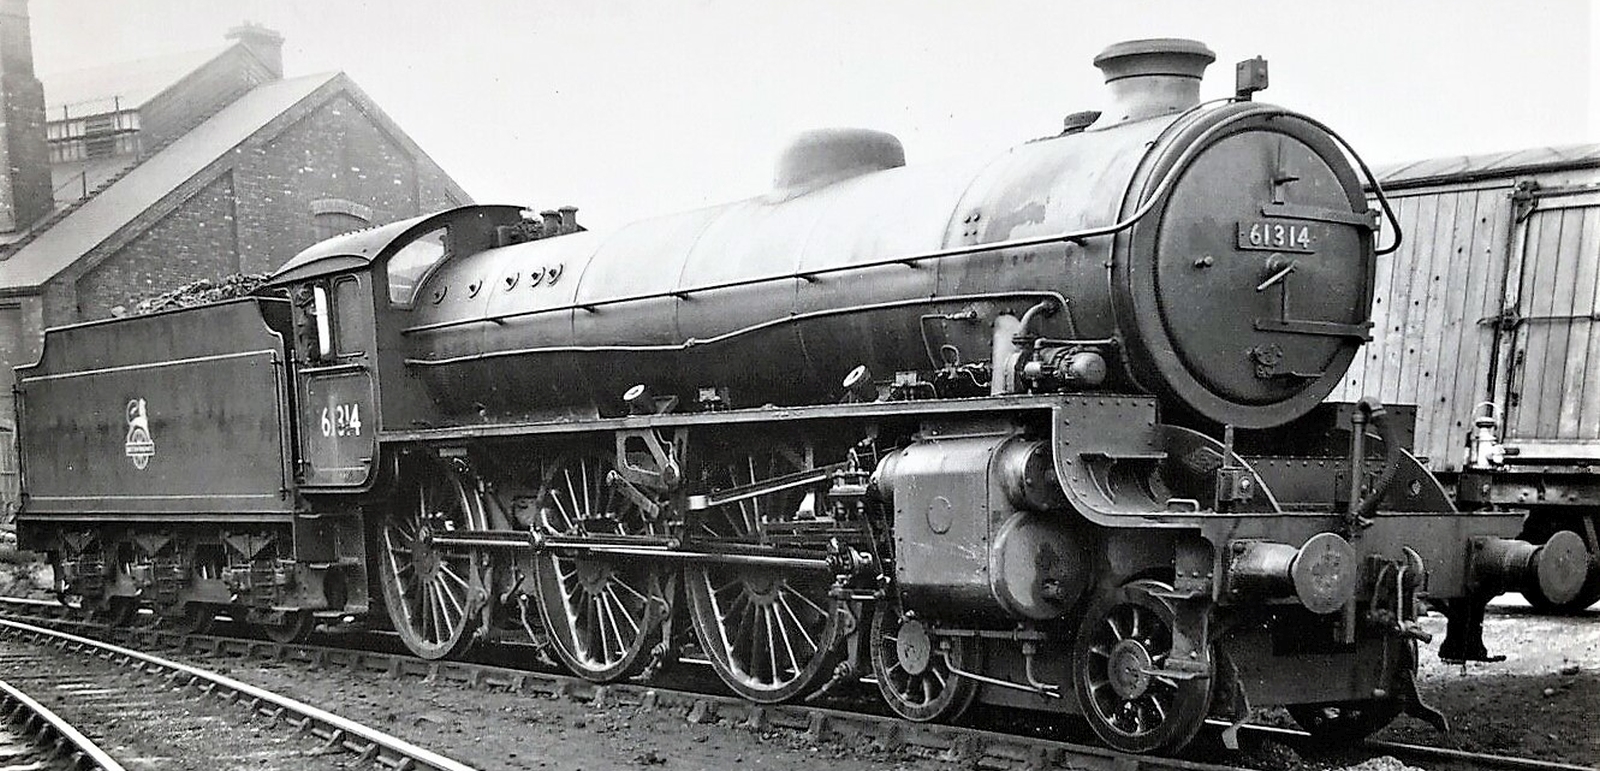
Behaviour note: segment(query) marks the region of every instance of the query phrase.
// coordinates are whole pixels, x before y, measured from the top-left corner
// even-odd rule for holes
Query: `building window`
[[[320,241],[349,232],[367,227],[371,224],[373,213],[371,208],[345,199],[321,199],[311,202],[311,211],[316,240]]]
[[[313,215],[313,222],[316,238],[319,241],[366,227],[369,223],[361,218],[346,214],[330,213]]]

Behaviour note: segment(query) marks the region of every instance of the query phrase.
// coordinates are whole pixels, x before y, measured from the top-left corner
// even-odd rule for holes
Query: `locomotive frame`
[[[573,209],[530,218],[517,206],[468,206],[342,236],[307,249],[276,273],[264,297],[48,332],[42,362],[19,372],[29,504],[18,524],[25,545],[52,554],[61,590],[125,623],[143,602],[174,623],[203,627],[217,610],[241,614],[289,640],[325,621],[380,610],[415,654],[438,659],[500,634],[530,638],[567,668],[598,683],[654,674],[693,644],[732,691],[761,703],[812,697],[874,673],[883,699],[907,720],[953,719],[973,701],[1082,714],[1105,742],[1127,752],[1175,751],[1215,712],[1242,723],[1253,704],[1285,704],[1307,728],[1332,736],[1370,733],[1403,711],[1443,725],[1414,689],[1419,613],[1432,601],[1451,616],[1444,656],[1482,660],[1481,618],[1488,596],[1532,584],[1556,595],[1576,591],[1588,553],[1571,532],[1538,546],[1516,540],[1518,513],[1461,514],[1408,449],[1402,418],[1374,402],[1317,408],[1366,335],[1376,223],[1338,138],[1311,118],[1251,102],[1252,77],[1227,104],[1188,103],[1212,54],[1197,42],[1160,40],[1118,44],[1097,58],[1119,98],[1102,120],[977,169],[905,171],[897,140],[875,132],[823,132],[802,138],[780,164],[777,190],[754,201],[639,225],[605,241],[577,226]],[[279,458],[235,473],[272,505],[250,515],[227,501],[228,474],[193,474],[195,465],[231,456]],[[266,353],[218,384],[208,365],[243,349]],[[182,483],[196,487],[142,515],[123,503]],[[73,395],[51,384],[97,377],[98,387]],[[1285,240],[1252,238],[1260,223],[1284,228]],[[117,342],[151,337],[166,349]]]

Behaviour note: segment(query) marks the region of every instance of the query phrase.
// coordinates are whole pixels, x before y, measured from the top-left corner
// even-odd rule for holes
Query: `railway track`
[[[96,639],[34,624],[0,619],[0,676],[27,688],[74,724],[92,728],[108,751],[100,755],[137,759],[139,767],[173,769],[230,767],[230,762],[265,769],[339,769],[351,767],[350,754],[377,767],[410,771],[471,771],[470,767],[356,722],[215,673]],[[121,769],[113,763],[79,767]],[[262,725],[280,726],[283,731],[262,731]]]
[[[887,716],[806,705],[761,706],[730,696],[628,683],[600,686],[574,677],[516,667],[457,661],[427,661],[404,654],[364,649],[284,644],[250,638],[188,635],[154,628],[111,628],[64,616],[58,604],[0,598],[0,616],[26,611],[37,621],[143,646],[170,648],[184,653],[295,663],[312,668],[335,668],[375,677],[421,679],[431,683],[470,689],[492,689],[579,701],[596,710],[614,707],[679,711],[691,723],[719,721],[762,730],[803,735],[813,741],[844,740],[972,768],[1042,770],[1059,768],[1126,771],[1242,771],[1222,754],[1201,752],[1205,759],[1182,759],[1127,755],[1105,748],[1019,734],[959,726],[911,723]],[[1435,747],[1368,740],[1359,749],[1363,757],[1389,756],[1429,769],[1502,769],[1506,771],[1594,771],[1590,767]],[[1301,731],[1247,725],[1240,733],[1247,746],[1271,740],[1315,752],[1309,736]],[[1222,727],[1220,723],[1210,726],[1211,743]],[[0,636],[10,626],[0,620]]]
[[[5,768],[39,769],[46,771],[57,769],[113,771],[123,771],[124,767],[65,719],[22,690],[4,680],[0,680],[0,762],[6,763]]]

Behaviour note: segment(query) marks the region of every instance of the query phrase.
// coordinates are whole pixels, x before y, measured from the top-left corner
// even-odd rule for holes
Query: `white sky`
[[[1219,54],[1202,91],[1208,98],[1231,92],[1233,62],[1259,54],[1270,59],[1272,87],[1258,98],[1307,112],[1339,130],[1373,163],[1541,145],[1600,141],[1600,3],[1590,0],[1373,0],[1297,3],[1278,0],[1140,1],[823,0],[650,2],[467,0],[32,0],[36,69],[46,73],[222,45],[224,31],[248,18],[284,33],[288,76],[343,69],[478,201],[582,207],[581,221],[594,226],[759,194],[769,185],[772,164],[788,136],[809,128],[849,124],[891,131],[905,142],[909,162],[1000,150],[1019,141],[1056,132],[1065,113],[1098,107],[1105,90],[1090,59],[1107,44],[1129,38],[1163,36],[1199,38]]]

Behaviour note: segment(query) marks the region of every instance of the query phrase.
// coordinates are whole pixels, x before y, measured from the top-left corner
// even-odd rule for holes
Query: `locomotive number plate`
[[[1237,248],[1241,250],[1275,251],[1279,252],[1314,253],[1318,239],[1312,225],[1295,222],[1277,222],[1265,220],[1246,220],[1237,222]]]

